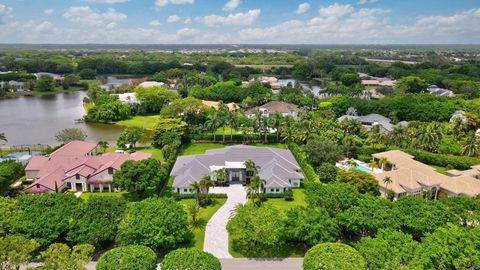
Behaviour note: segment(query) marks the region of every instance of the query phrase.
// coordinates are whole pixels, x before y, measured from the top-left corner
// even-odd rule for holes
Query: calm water
[[[65,128],[75,127],[84,129],[88,135],[87,140],[95,141],[104,140],[111,142],[115,142],[122,128],[114,125],[108,125],[85,123],[78,124],[74,123],[74,119],[82,118],[85,113],[82,102],[83,98],[86,96],[86,92],[77,92],[44,96],[32,97],[21,97],[12,99],[0,100],[0,131],[6,134],[8,141],[7,145],[34,144],[43,144],[58,145],[54,137],[57,132]]]

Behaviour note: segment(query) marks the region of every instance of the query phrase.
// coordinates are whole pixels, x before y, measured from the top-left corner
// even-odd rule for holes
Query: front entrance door
[[[75,187],[76,192],[83,192],[83,187],[82,183],[77,183],[76,182]]]
[[[231,178],[233,182],[237,182],[240,181],[240,172],[236,171],[232,171],[231,174]]]

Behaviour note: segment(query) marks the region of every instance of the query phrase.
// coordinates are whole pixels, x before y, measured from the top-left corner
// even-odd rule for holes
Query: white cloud
[[[52,9],[45,9],[43,13],[48,16],[52,15],[54,12],[54,10]]]
[[[187,17],[186,19],[185,17],[184,24],[189,24],[193,21],[192,20],[190,17]]]
[[[196,29],[188,28],[184,28],[177,30],[176,34],[180,37],[192,36],[197,34],[201,32],[200,31]]]
[[[158,20],[153,20],[149,22],[149,25],[153,27],[156,27],[161,25],[161,22]]]
[[[325,7],[320,8],[319,12],[320,16],[325,17],[341,17],[347,15],[355,10],[354,9],[350,4],[343,5],[336,3],[335,4]]]
[[[371,3],[375,3],[379,1],[380,0],[359,0],[358,3],[360,5]]]
[[[167,18],[167,22],[172,23],[178,22],[181,18],[178,15],[174,14],[172,15],[171,15]]]
[[[261,9],[254,9],[244,13],[229,14],[228,16],[211,15],[203,17],[202,21],[208,26],[225,25],[249,25],[253,23],[257,19],[261,13]]]
[[[81,0],[84,2],[95,3],[108,4],[123,3],[128,1],[130,0]]]
[[[156,6],[159,7],[163,7],[169,4],[179,5],[188,4],[193,4],[194,2],[194,0],[156,0],[155,3]]]
[[[12,13],[11,15],[12,8],[7,7],[6,5],[0,4],[0,25],[2,25],[8,23],[9,19],[13,18],[12,17]]]
[[[298,14],[302,14],[306,12],[310,9],[311,5],[307,2],[300,4],[297,9],[295,13]]]
[[[223,8],[224,11],[230,11],[236,9],[242,2],[242,0],[229,0],[225,5]]]
[[[109,8],[106,12],[102,13],[97,12],[87,6],[82,6],[80,7],[72,7],[67,10],[64,14],[64,18],[71,22],[77,23],[81,25],[81,26],[94,27],[104,26],[108,28],[114,28],[118,22],[128,19],[126,14],[116,12],[115,9]]]

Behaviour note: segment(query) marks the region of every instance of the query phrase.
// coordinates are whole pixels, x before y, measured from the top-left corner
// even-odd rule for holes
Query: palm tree
[[[195,195],[197,203],[198,204],[200,200],[200,195],[201,187],[199,182],[195,182],[193,183],[192,183],[190,187],[195,191]]]
[[[265,186],[266,181],[262,179],[258,176],[256,176],[251,179],[249,184],[247,188],[247,195],[251,198],[252,202],[254,205],[258,205],[258,201],[256,204],[255,199],[259,196],[261,189],[262,191],[264,184]]]
[[[283,118],[282,114],[277,112],[270,116],[271,126],[276,129],[276,141],[279,142],[279,140],[280,128],[282,123]]]
[[[418,147],[419,147],[424,150],[432,152],[436,152],[439,145],[443,137],[443,131],[439,123],[434,122],[420,128],[418,138]]]
[[[288,116],[284,118],[281,129],[281,134],[282,140],[288,144],[294,140],[296,132],[296,123],[292,116]]]
[[[256,175],[260,169],[260,166],[256,165],[256,163],[254,161],[250,160],[246,160],[244,163],[244,165],[247,171],[255,172],[254,173],[254,175]]]
[[[194,228],[195,227],[198,225],[198,215],[200,210],[200,206],[199,206],[198,202],[188,206],[188,211],[191,217],[191,224]]]
[[[8,142],[7,138],[6,137],[5,133],[0,133],[0,141]]]
[[[221,183],[225,182],[225,181],[227,177],[227,173],[225,169],[219,169],[214,172],[215,173],[215,177],[217,182],[223,182]]]
[[[216,133],[217,129],[221,126],[222,122],[221,117],[218,111],[216,110],[212,111],[207,117],[207,119],[208,119],[205,124],[206,124],[207,128],[211,130],[213,132],[214,140],[215,142],[216,140]]]
[[[357,163],[354,159],[351,158],[349,159],[345,162],[345,166],[346,165],[351,168],[353,168],[359,165]]]
[[[383,183],[387,186],[385,187],[386,191],[388,191],[388,187],[391,183],[392,185],[393,179],[391,177],[387,176],[383,179]]]
[[[219,112],[219,116],[220,126],[221,126],[223,130],[222,137],[222,141],[225,142],[225,128],[228,123],[228,116],[230,112],[228,106],[226,106],[221,100],[219,106],[218,110]]]
[[[201,190],[204,191],[204,192],[206,196],[206,200],[208,203],[209,199],[209,188],[213,186],[214,186],[214,182],[212,181],[211,176],[207,175],[208,176],[205,176],[201,179],[199,185],[200,183]]]
[[[381,134],[380,125],[374,125],[371,129],[368,135],[367,141],[372,144],[372,145],[375,149],[376,144],[377,144],[381,143],[383,138],[382,138]]]
[[[474,132],[470,132],[466,137],[462,143],[462,154],[467,156],[474,157],[479,156],[480,154],[480,137]]]
[[[228,123],[230,127],[230,141],[233,141],[233,132],[234,128],[236,131],[239,127],[239,117],[237,112],[229,112],[227,115]]]
[[[378,161],[378,165],[381,167],[382,171],[386,168],[384,167],[390,166],[391,164],[389,160],[387,158],[383,157]]]
[[[378,169],[378,164],[375,160],[371,160],[368,164],[368,167],[372,169],[372,172],[374,169]]]
[[[103,153],[105,153],[107,148],[109,147],[109,143],[106,141],[100,141],[99,140],[98,145],[102,150]]]

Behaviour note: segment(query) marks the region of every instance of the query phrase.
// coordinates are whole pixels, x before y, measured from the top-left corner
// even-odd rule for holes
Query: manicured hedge
[[[246,141],[250,142],[255,141],[263,142],[265,138],[265,135],[260,136],[259,134],[245,136],[242,134],[233,134],[232,138],[234,142],[241,142]],[[190,136],[191,140],[198,141],[214,141],[214,137],[213,134],[195,134]],[[274,134],[267,134],[267,138],[268,142],[275,142],[276,140],[276,135]],[[216,134],[215,137],[215,141],[218,142],[222,142],[223,138],[222,134]],[[229,142],[231,141],[231,137],[228,131],[225,135],[225,142]]]
[[[173,251],[167,254],[162,262],[161,267],[162,270],[221,270],[221,265],[218,259],[213,256],[212,254],[205,252],[193,249],[185,249],[181,248]]]
[[[101,256],[96,266],[96,270],[155,270],[157,267],[157,256],[153,250],[147,247],[138,245],[132,245],[128,246],[120,247],[110,250]]]
[[[319,177],[316,173],[313,167],[308,163],[306,155],[302,149],[297,144],[291,143],[290,145],[289,143],[289,148],[292,153],[297,161],[301,167],[306,181],[311,182],[320,182],[320,178]]]
[[[335,270],[339,269],[352,270],[365,270],[366,268],[363,257],[353,248],[347,245],[339,243],[323,243],[315,246],[308,251],[305,255],[303,265],[303,270]]]
[[[451,166],[457,169],[463,170],[470,169],[472,166],[480,164],[480,159],[471,157],[463,156],[459,156],[444,154],[436,154],[421,150],[409,149],[405,149],[404,151],[414,156],[416,160],[431,165],[439,166],[444,167]]]
[[[480,164],[480,159],[471,157],[442,154],[433,153],[422,150],[414,149],[400,149],[405,152],[415,157],[416,160],[429,165],[439,166],[444,167],[451,166],[457,169],[463,170],[470,169],[472,166]],[[371,155],[377,153],[390,150],[394,150],[399,148],[394,147],[384,148],[386,147],[379,148],[363,147],[358,149],[359,159],[363,161],[369,156],[371,161]]]

